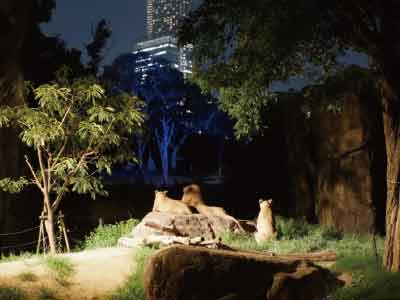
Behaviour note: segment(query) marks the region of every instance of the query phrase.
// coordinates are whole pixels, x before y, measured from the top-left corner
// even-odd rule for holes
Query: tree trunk
[[[386,236],[384,256],[383,260],[384,266],[388,271],[396,272],[400,271],[400,208],[399,204],[400,180],[400,121],[400,104],[394,95],[384,95],[383,100],[383,118],[386,147],[387,157],[387,193],[386,216]]]
[[[32,1],[14,0],[0,0],[0,33],[1,37],[0,46],[0,106],[6,105],[12,107],[24,104],[24,80],[21,68],[20,57],[27,30],[29,27]],[[22,175],[22,169],[23,163],[21,153],[21,147],[16,130],[3,127],[0,131],[0,178],[9,177],[18,177]],[[16,196],[0,192],[0,232],[7,232],[14,231],[18,222],[15,212],[19,209],[15,203]],[[16,242],[3,238],[0,242],[0,246]]]
[[[48,239],[49,239],[50,252],[51,254],[55,254],[57,253],[55,236],[54,227],[54,213],[51,209],[47,211],[47,217],[45,221],[45,227]]]
[[[169,160],[168,149],[164,149],[161,154],[162,171],[164,183],[166,185],[170,184],[169,183]]]

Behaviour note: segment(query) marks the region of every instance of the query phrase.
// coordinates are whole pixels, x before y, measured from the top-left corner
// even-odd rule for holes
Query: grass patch
[[[277,225],[278,239],[267,241],[261,244],[257,244],[252,234],[237,234],[229,232],[222,235],[222,241],[230,246],[246,250],[269,251],[279,254],[284,254],[296,252],[306,252],[326,250],[332,250],[336,252],[339,258],[351,256],[372,256],[374,252],[372,236],[368,235],[352,234],[344,234],[332,228],[323,226],[308,224],[301,220],[286,219],[281,217],[277,217]],[[384,241],[383,238],[377,237],[377,249],[379,254],[383,252]]]
[[[134,219],[130,219],[128,220],[119,222],[115,224],[105,225],[100,225],[92,232],[87,236],[85,238],[83,242],[80,246],[81,249],[90,249],[108,247],[112,247],[116,245],[119,238],[131,232],[132,228],[138,224],[140,220]]]
[[[38,276],[32,272],[28,271],[26,272],[21,273],[17,276],[19,280],[26,282],[34,282],[38,280]]]
[[[4,262],[8,262],[15,261],[36,257],[39,256],[35,254],[30,252],[23,252],[19,254],[11,253],[7,255],[1,254],[0,257],[0,263]]]
[[[278,239],[260,244],[256,243],[252,234],[240,234],[226,233],[222,235],[223,242],[234,247],[246,250],[271,251],[278,254],[298,252],[305,252],[325,250],[332,250],[336,252],[338,258],[336,264],[332,267],[332,271],[341,272],[347,272],[352,274],[353,282],[350,287],[339,288],[326,299],[333,300],[400,300],[400,273],[396,274],[386,272],[381,268],[382,264],[382,257],[384,245],[384,240],[381,236],[376,238],[377,254],[373,245],[373,236],[365,234],[343,234],[331,228],[317,225],[310,225],[303,221],[287,219],[277,217],[277,223]]]
[[[135,262],[135,270],[130,276],[124,285],[111,295],[110,300],[130,300],[132,299],[137,300],[145,300],[143,280],[143,274],[145,265],[149,258],[157,249],[148,247],[144,247],[137,250],[134,258]]]
[[[24,291],[20,289],[15,287],[3,286],[0,285],[0,300],[19,300],[24,299],[26,295],[25,295]]]
[[[371,255],[360,256],[352,255],[354,256],[345,256],[338,260],[337,264],[335,265],[334,270],[351,272],[353,279],[351,286],[339,289],[329,296],[329,300],[352,300],[356,299],[369,300],[396,300],[400,299],[400,273],[392,273],[384,271],[381,266],[381,260],[379,260],[377,265],[375,256]]]
[[[74,271],[74,267],[70,260],[64,257],[48,256],[45,260],[45,262],[47,266],[53,273],[55,280],[61,285],[65,286],[69,284],[69,278],[73,275]]]
[[[37,295],[40,300],[52,300],[57,299],[56,295],[56,291],[48,287],[44,287],[44,286],[40,288]]]

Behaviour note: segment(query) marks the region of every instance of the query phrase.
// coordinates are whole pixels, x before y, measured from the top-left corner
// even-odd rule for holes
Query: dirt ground
[[[55,279],[54,273],[48,269],[43,258],[34,258],[10,262],[0,263],[0,285],[4,285],[22,288],[27,294],[26,300],[34,300],[38,299],[38,292],[42,287],[46,287],[56,291],[56,299],[87,300],[102,300],[124,283],[128,276],[133,272],[134,264],[134,249],[130,248],[121,248],[113,247],[59,255],[63,257],[68,257],[69,261],[74,265],[74,273],[69,279],[67,284],[60,285]],[[38,277],[38,280],[32,281],[22,280],[19,275],[26,272],[33,273]]]

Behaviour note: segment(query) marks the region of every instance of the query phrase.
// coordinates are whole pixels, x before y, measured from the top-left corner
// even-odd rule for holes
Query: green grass
[[[24,299],[26,295],[25,295],[24,291],[18,288],[14,287],[4,286],[0,285],[0,300],[20,300]]]
[[[137,250],[134,258],[135,262],[135,270],[129,277],[125,284],[114,293],[110,297],[111,300],[144,300],[145,298],[143,282],[143,274],[146,262],[149,258],[156,250],[155,248],[144,247]]]
[[[365,234],[342,234],[331,228],[315,225],[311,225],[301,221],[281,218],[277,218],[277,223],[278,239],[258,245],[251,234],[238,234],[226,233],[222,235],[223,242],[234,247],[246,250],[271,251],[278,254],[282,254],[296,252],[305,252],[325,250],[332,250],[336,252],[338,258],[335,265],[331,269],[335,272],[344,272],[351,273],[353,281],[351,287],[339,288],[326,299],[333,300],[400,300],[400,273],[396,274],[385,272],[382,268],[382,257],[384,245],[384,240],[380,237],[376,238],[377,251],[378,257],[376,255],[372,236]]]
[[[53,289],[43,286],[39,289],[38,294],[38,298],[41,300],[52,300],[57,299],[56,295],[56,291]]]
[[[366,256],[374,254],[372,239],[371,235],[347,234],[343,234],[331,228],[317,225],[308,224],[304,221],[300,221],[278,217],[277,222],[278,239],[267,241],[261,244],[257,244],[252,234],[234,234],[230,232],[224,233],[221,237],[223,242],[234,247],[246,250],[269,251],[279,254],[284,254],[296,252],[306,252],[326,250],[332,250],[336,252],[339,258],[356,255],[359,256]],[[382,254],[384,242],[383,238],[377,237],[377,247],[378,253]]]
[[[26,282],[34,282],[38,280],[38,276],[33,273],[34,272],[27,271],[22,273],[21,273],[17,276],[19,280]]]
[[[341,288],[335,291],[328,299],[332,300],[396,300],[400,299],[400,273],[390,273],[383,270],[379,260],[379,264],[376,263],[376,259],[373,255],[363,256],[350,255],[340,258],[334,268],[334,270],[348,272],[352,273],[353,281],[350,287]]]
[[[109,225],[102,225],[98,226],[95,230],[88,235],[80,246],[81,249],[90,249],[116,246],[118,239],[124,235],[126,235],[131,232],[132,228],[140,222],[136,219],[130,219],[128,220],[119,222],[115,224]]]
[[[46,265],[53,273],[55,280],[61,285],[65,286],[69,284],[69,278],[73,275],[74,271],[74,267],[70,260],[64,257],[48,256],[45,260]]]
[[[19,254],[11,253],[7,255],[1,254],[0,257],[0,263],[4,262],[8,262],[20,260],[32,258],[37,256],[36,254],[29,252],[23,252]]]

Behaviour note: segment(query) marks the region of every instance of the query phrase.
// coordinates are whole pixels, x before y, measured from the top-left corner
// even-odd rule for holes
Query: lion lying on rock
[[[207,216],[217,216],[226,218],[230,219],[236,223],[241,230],[243,229],[240,223],[233,217],[227,214],[227,212],[222,207],[214,206],[210,206],[206,205],[204,201],[202,196],[200,187],[196,184],[192,184],[184,187],[183,192],[182,202],[191,207],[193,207],[201,214]]]
[[[177,200],[172,199],[167,196],[167,191],[161,191],[155,190],[155,198],[153,207],[152,211],[179,214],[192,214],[191,210],[190,209],[184,202]]]

